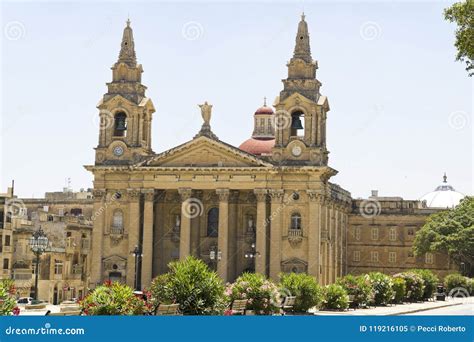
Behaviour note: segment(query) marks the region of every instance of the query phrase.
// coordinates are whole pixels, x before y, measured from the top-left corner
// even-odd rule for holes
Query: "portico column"
[[[276,281],[280,272],[281,268],[281,264],[282,230],[281,224],[282,217],[281,213],[284,209],[282,205],[284,190],[282,189],[270,189],[271,203],[271,207],[270,220],[271,224],[270,243],[270,278]]]
[[[154,196],[154,190],[145,190],[144,193],[145,200],[144,207],[143,230],[143,240],[142,244],[143,248],[142,267],[142,281],[141,283],[142,287],[149,287],[152,279],[153,249],[153,224]]]
[[[308,274],[316,277],[320,283],[320,272],[321,262],[320,258],[321,250],[321,196],[317,194],[316,190],[307,190],[309,201],[309,216],[308,239]]]
[[[331,203],[329,207],[329,234],[330,238],[329,241],[329,256],[328,267],[328,282],[333,284],[334,280],[334,257],[335,239],[334,218],[334,207],[332,203]]]
[[[106,193],[105,190],[94,190],[93,193],[94,197],[93,214],[92,218],[93,220],[92,243],[92,261],[90,266],[91,272],[91,281],[90,287],[93,288],[102,281],[102,255],[103,247],[104,225],[106,214],[104,202]]]
[[[256,273],[267,275],[266,269],[267,259],[266,243],[267,239],[266,230],[267,230],[266,207],[266,201],[267,189],[255,189],[254,192],[256,196],[257,200],[256,232],[256,248],[255,269]]]
[[[180,244],[179,257],[181,261],[190,255],[190,245],[191,217],[193,210],[193,205],[196,205],[198,203],[193,203],[191,196],[192,192],[191,188],[179,188],[178,191],[181,197],[182,202],[181,209],[181,216],[180,239]]]
[[[135,284],[135,257],[132,252],[139,243],[140,208],[139,202],[140,202],[140,190],[129,189],[128,192],[129,205],[128,228],[128,249],[127,266],[126,281],[128,286],[134,288]]]
[[[228,279],[229,253],[228,252],[229,241],[228,237],[229,233],[229,222],[228,218],[229,210],[229,189],[217,189],[216,192],[219,197],[219,209],[218,232],[218,250],[220,253],[220,259],[217,264],[217,269],[219,276],[225,281],[229,280]]]

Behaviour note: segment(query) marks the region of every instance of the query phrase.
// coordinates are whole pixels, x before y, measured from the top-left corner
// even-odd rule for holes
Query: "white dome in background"
[[[427,194],[423,196],[420,200],[426,202],[426,206],[430,208],[452,208],[459,204],[459,203],[465,196],[461,193],[456,191],[451,185],[447,183],[447,177],[444,173],[443,179],[443,183],[437,187],[434,191]]]

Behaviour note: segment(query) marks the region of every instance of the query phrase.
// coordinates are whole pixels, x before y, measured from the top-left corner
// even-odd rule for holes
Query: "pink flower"
[[[224,311],[224,316],[231,316],[232,314],[232,310],[230,309],[228,309]]]

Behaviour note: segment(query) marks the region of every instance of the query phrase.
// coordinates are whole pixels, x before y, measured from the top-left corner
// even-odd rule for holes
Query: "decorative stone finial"
[[[128,18],[126,22],[128,28],[129,27],[130,27],[131,22],[129,18]]]
[[[447,183],[447,176],[445,171],[443,178],[443,182],[446,183]]]
[[[267,99],[268,98],[264,97],[264,107],[268,106],[267,105],[266,101]]]
[[[210,122],[211,117],[212,109],[213,106],[209,104],[206,100],[204,104],[200,104],[199,106],[201,110],[201,115],[204,122],[203,123],[200,132],[194,137],[205,136],[217,140],[219,140],[217,136],[211,131]]]

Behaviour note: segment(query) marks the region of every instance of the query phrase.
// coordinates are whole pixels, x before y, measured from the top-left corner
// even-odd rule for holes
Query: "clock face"
[[[117,147],[114,147],[113,151],[114,155],[119,156],[121,156],[124,152],[124,151],[123,147],[119,146],[115,146]]]
[[[292,154],[297,157],[301,155],[302,151],[301,147],[300,146],[296,146],[292,148]]]

